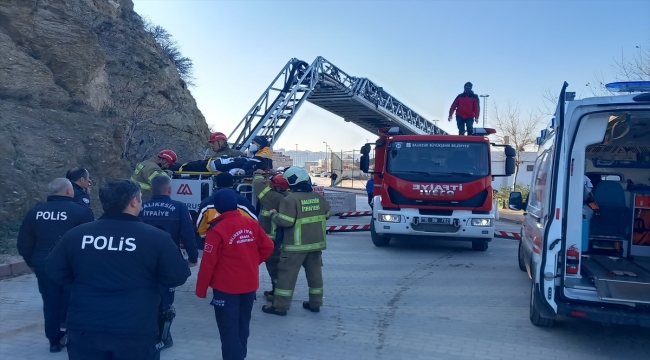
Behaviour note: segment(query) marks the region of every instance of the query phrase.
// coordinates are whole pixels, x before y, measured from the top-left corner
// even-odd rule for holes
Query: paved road
[[[248,360],[290,359],[306,359],[525,359],[529,360],[578,359],[602,360],[607,359],[650,360],[650,329],[621,326],[607,326],[575,319],[563,319],[552,329],[535,328],[528,320],[529,282],[526,275],[518,270],[516,262],[517,241],[495,239],[487,252],[474,252],[466,244],[423,240],[395,241],[387,248],[374,248],[367,233],[345,233],[330,236],[324,253],[325,305],[320,313],[313,314],[302,309],[299,304],[308,298],[304,274],[300,276],[291,310],[286,318],[261,313],[262,291],[271,287],[266,271],[261,272],[262,286],[253,312]],[[0,281],[0,359],[66,359],[66,353],[50,354],[43,333],[41,302],[33,274]],[[194,296],[196,267],[188,283],[177,290],[176,301],[177,317],[172,328],[175,346],[162,352],[162,360],[220,359],[220,345],[217,328],[209,301]]]

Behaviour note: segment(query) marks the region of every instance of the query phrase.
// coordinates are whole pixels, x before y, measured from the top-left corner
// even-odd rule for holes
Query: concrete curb
[[[15,263],[4,264],[0,265],[0,278],[11,276],[15,276],[20,275],[31,272],[31,271],[24,261],[14,262]]]
[[[362,195],[367,195],[366,191],[362,189],[349,188],[335,187],[324,187],[324,190],[329,191],[343,192],[356,193]]]

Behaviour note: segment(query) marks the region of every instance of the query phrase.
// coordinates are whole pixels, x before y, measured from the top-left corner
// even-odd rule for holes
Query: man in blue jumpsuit
[[[194,228],[189,210],[185,204],[170,198],[172,188],[171,179],[166,175],[160,174],[151,179],[151,188],[152,198],[144,202],[139,217],[145,223],[159,228],[169,233],[179,249],[183,247],[187,253],[190,267],[196,266],[198,259],[198,252],[195,239]],[[159,320],[160,340],[166,348],[172,347],[173,342],[169,328],[175,314],[175,310],[173,306],[175,288],[161,287],[161,304],[159,310]],[[167,324],[167,331],[162,330]]]
[[[98,190],[104,213],[97,221],[77,226],[64,234],[52,249],[46,261],[45,268],[51,279],[60,284],[73,284],[67,320],[68,344],[68,356],[70,360],[105,359],[136,360],[156,360],[160,358],[157,318],[160,299],[159,285],[169,288],[183,285],[191,273],[177,246],[167,232],[143,223],[138,217],[142,207],[142,194],[137,182],[125,179],[108,181]]]
[[[47,201],[37,205],[29,210],[21,225],[17,241],[17,250],[26,263],[36,274],[39,291],[42,297],[45,328],[45,333],[50,343],[50,352],[61,352],[60,342],[64,334],[61,330],[61,326],[65,319],[67,301],[65,299],[64,287],[51,280],[45,268],[46,259],[50,250],[62,235],[75,226],[95,220],[89,207],[74,203],[74,191],[71,182],[64,178],[57,178],[48,184],[48,194]]]

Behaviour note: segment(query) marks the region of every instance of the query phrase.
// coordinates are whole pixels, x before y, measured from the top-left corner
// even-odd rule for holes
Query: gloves
[[[448,121],[451,122],[452,118],[451,114],[450,116],[449,114]]]

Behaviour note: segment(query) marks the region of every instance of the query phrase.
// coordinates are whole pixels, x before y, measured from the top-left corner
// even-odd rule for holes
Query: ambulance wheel
[[[371,220],[370,228],[371,236],[372,241],[375,246],[380,247],[385,247],[389,245],[391,240],[391,238],[390,237],[382,236],[375,232],[374,220]]]
[[[524,260],[524,255],[522,247],[522,243],[523,242],[519,241],[518,254],[518,265],[520,270],[525,272],[527,271]]]
[[[488,242],[486,241],[472,241],[472,249],[475,251],[486,251],[488,248]]]
[[[531,282],[532,284],[531,288],[530,303],[530,320],[535,326],[542,327],[552,327],[554,324],[554,319],[546,318],[541,315],[537,307],[536,293],[535,288],[535,281],[534,278]]]

